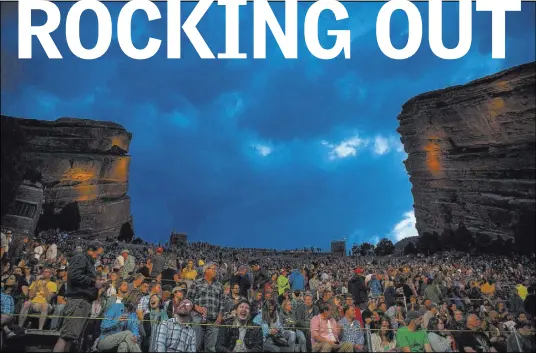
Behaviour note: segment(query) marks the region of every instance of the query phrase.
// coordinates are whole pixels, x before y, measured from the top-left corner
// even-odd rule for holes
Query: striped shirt
[[[162,322],[158,327],[156,334],[156,352],[168,352],[172,353],[179,352],[196,352],[196,336],[193,327],[190,325],[181,324],[176,318],[173,318]]]

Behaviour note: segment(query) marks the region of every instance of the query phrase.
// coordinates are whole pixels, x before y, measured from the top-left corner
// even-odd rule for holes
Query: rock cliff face
[[[535,210],[535,176],[536,64],[532,62],[463,85],[423,94],[412,99],[405,104],[399,117],[401,139],[408,157],[405,163],[412,185],[417,229],[421,235],[425,232],[436,232],[440,234],[446,229],[455,230],[462,222],[473,235],[485,234],[491,237],[513,237],[521,229],[527,229],[528,222],[534,222]]]
[[[127,154],[132,135],[121,126],[114,123],[79,119],[63,118],[50,122],[2,116],[2,127],[8,127],[7,131],[2,131],[2,143],[4,148],[4,136],[12,141],[7,142],[12,148],[6,158],[11,158],[11,167],[5,168],[2,164],[2,179],[9,178],[8,182],[2,183],[3,191],[5,187],[9,194],[21,179],[29,179],[28,174],[33,175],[44,187],[45,208],[57,216],[66,205],[77,204],[80,216],[79,226],[74,233],[82,236],[103,238],[110,236],[117,237],[123,224],[132,222],[130,211],[130,199],[127,195],[130,159]],[[13,202],[5,199],[2,191],[2,214],[9,213],[4,204]],[[4,164],[4,150],[2,154]]]

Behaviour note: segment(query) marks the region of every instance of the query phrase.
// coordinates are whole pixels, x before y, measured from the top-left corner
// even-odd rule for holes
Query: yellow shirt
[[[39,304],[43,304],[48,303],[45,296],[43,287],[45,282],[44,280],[40,280],[31,284],[31,285],[29,289],[31,291],[36,287],[34,286],[38,285],[38,288],[35,297],[30,301],[33,303]],[[49,281],[45,284],[50,294],[53,294],[57,292],[57,285],[55,282]]]
[[[490,295],[495,293],[495,284],[493,284],[489,285],[488,281],[481,286],[481,290],[482,294]]]
[[[185,267],[182,271],[182,278],[187,280],[191,280],[193,281],[196,279],[197,275],[197,271],[194,269],[190,270],[186,268]]]
[[[520,284],[516,286],[518,293],[522,300],[525,300],[528,294],[528,290],[527,289],[524,285]]]

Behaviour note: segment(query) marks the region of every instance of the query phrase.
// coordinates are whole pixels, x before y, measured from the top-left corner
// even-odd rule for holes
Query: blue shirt
[[[1,314],[4,315],[13,315],[15,307],[14,304],[13,298],[9,295],[5,293],[4,292],[2,288],[1,293]]]
[[[296,270],[293,270],[289,277],[289,281],[291,285],[292,290],[299,290],[303,291],[305,286],[304,284],[305,280],[304,277],[298,269],[294,269]]]
[[[340,324],[342,325],[342,337],[341,342],[348,342],[354,345],[364,345],[364,334],[359,322],[359,321],[354,319],[352,323],[349,323],[346,317],[340,320]]]
[[[263,337],[265,341],[267,337],[269,332],[271,328],[268,324],[269,323],[264,322],[262,318],[262,312],[261,312],[253,319],[253,323],[254,323],[262,327]],[[275,328],[282,331],[283,327],[281,323],[280,324],[279,316],[277,316],[277,320],[274,324]]]
[[[104,338],[111,335],[128,330],[140,341],[139,327],[138,319],[135,313],[130,313],[127,321],[119,321],[119,319],[126,309],[123,303],[115,303],[104,313],[104,319],[101,324],[101,334],[100,339]]]

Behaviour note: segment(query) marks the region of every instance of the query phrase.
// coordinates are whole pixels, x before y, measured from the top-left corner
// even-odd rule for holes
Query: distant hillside
[[[398,242],[394,245],[395,247],[394,253],[397,254],[403,254],[404,249],[407,244],[411,242],[412,242],[415,246],[418,239],[418,236],[413,236],[415,237],[411,237],[405,238]]]

